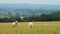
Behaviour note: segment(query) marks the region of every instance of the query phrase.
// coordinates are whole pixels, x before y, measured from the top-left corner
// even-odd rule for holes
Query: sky
[[[0,4],[51,4],[60,5],[60,0],[0,0]]]

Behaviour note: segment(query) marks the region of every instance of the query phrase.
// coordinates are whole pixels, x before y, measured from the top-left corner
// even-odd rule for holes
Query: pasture
[[[33,22],[33,27],[31,29],[28,25],[28,22],[18,22],[18,23],[17,27],[12,27],[11,23],[13,22],[9,23],[5,23],[7,22],[3,23],[0,22],[0,34],[60,34],[60,21],[56,21],[58,22],[54,21],[52,22]]]

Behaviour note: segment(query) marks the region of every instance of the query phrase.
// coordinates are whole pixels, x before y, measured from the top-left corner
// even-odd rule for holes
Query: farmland
[[[60,34],[60,21],[56,21],[58,22],[54,21],[52,22],[33,22],[33,24],[34,24],[32,28],[31,29],[28,25],[28,22],[18,22],[18,23],[17,27],[12,27],[12,23],[11,25],[12,22],[7,23],[7,22],[4,23],[0,22],[0,34]]]

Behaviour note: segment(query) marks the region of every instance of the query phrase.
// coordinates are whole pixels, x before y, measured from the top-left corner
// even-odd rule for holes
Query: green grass
[[[17,27],[12,27],[12,24],[10,23],[0,23],[0,34],[60,34],[60,21],[54,22],[55,21],[51,22],[33,22],[34,24],[32,28],[31,29],[28,25],[28,22],[22,22],[24,23],[20,22],[18,23]],[[42,25],[45,24],[47,25]],[[48,26],[48,24],[49,24],[49,25]],[[51,26],[51,24],[52,24],[52,25]]]

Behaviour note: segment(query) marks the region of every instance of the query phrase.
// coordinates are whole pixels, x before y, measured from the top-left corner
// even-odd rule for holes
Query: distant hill
[[[20,15],[27,16],[35,15],[39,15],[44,13],[49,14],[57,10],[60,10],[60,5],[47,5],[35,4],[0,4],[0,17],[5,16],[3,17],[7,16],[11,16],[12,15],[13,16],[17,14],[20,16]]]
[[[38,4],[0,4],[0,8],[9,9],[41,9],[52,10],[60,10],[60,5],[50,5]]]

